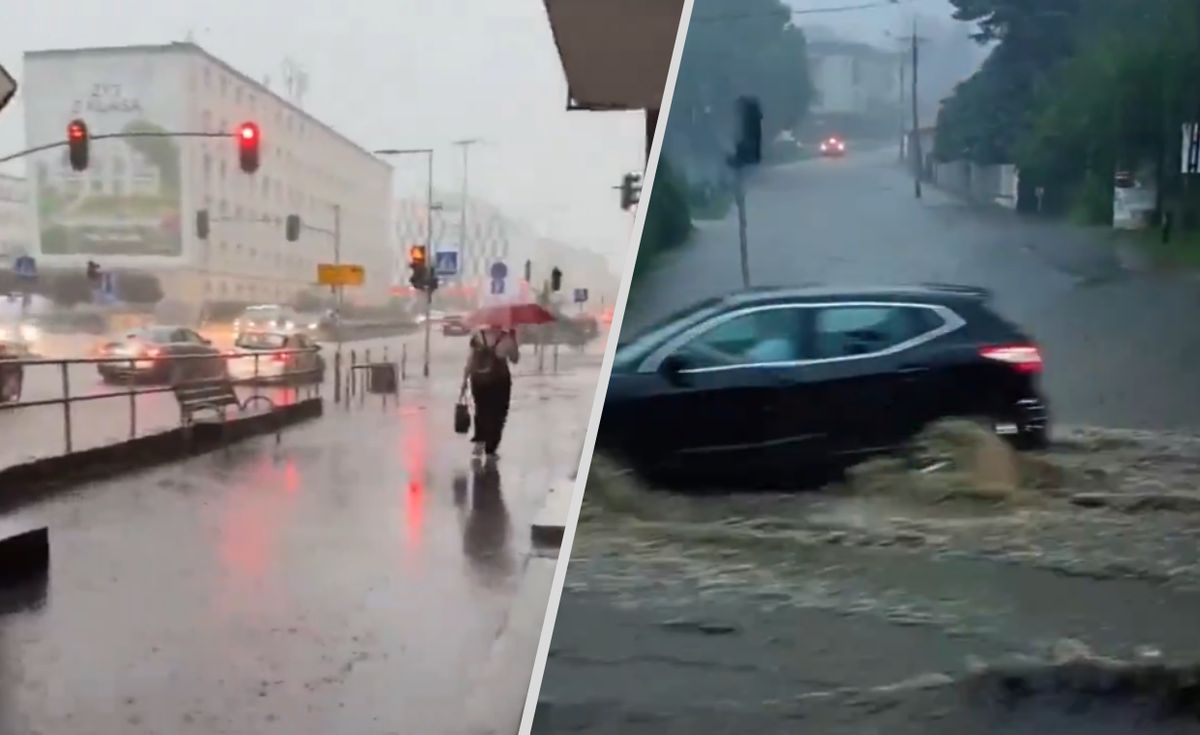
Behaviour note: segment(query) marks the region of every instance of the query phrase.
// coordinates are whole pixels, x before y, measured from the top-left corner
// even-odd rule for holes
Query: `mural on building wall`
[[[182,192],[181,139],[165,137],[131,137],[91,141],[88,169],[79,173],[71,168],[65,146],[38,157],[31,180],[41,253],[51,255],[181,256],[182,252],[181,211]],[[52,89],[28,84],[27,123],[40,135],[60,138],[68,120],[81,117],[94,135],[117,133],[161,133],[180,129],[171,122],[182,114],[173,90],[163,82],[167,64],[128,59],[109,59],[98,70],[68,59],[30,60],[32,82],[40,77],[72,82]]]

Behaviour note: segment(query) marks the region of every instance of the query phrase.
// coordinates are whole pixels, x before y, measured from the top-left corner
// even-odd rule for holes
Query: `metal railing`
[[[279,380],[279,386],[297,398],[321,396],[324,368],[316,375],[287,371],[277,374],[261,371],[263,361],[294,355],[312,355],[320,352],[320,347],[301,349],[285,349],[256,351],[252,353],[223,351],[216,354],[102,357],[58,359],[14,359],[0,357],[0,392],[13,372],[18,373],[24,394],[30,368],[56,368],[60,378],[60,393],[58,397],[6,402],[0,393],[0,417],[10,411],[50,406],[62,406],[64,447],[67,454],[73,452],[72,408],[75,404],[94,401],[124,399],[128,401],[129,439],[137,438],[138,427],[138,397],[173,392],[177,386],[200,382],[227,381],[233,387],[249,387],[256,396],[269,381]],[[124,384],[124,389],[77,395],[72,393],[71,368],[78,365],[97,365],[97,371],[106,384]],[[178,365],[219,362],[223,365],[220,370],[212,369],[208,375],[186,377],[174,374]],[[253,359],[253,373],[245,377],[230,375],[229,361]],[[144,382],[161,371],[183,380]],[[102,365],[119,366],[114,374],[104,375]],[[290,379],[309,377],[307,382],[294,382]]]

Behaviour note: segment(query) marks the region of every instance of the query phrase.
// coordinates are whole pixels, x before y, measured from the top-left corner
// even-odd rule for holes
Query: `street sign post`
[[[16,81],[4,67],[0,64],[0,112],[4,109],[16,93],[18,86]]]
[[[1200,173],[1200,122],[1190,122],[1182,125],[1181,148],[1181,174],[1195,174]]]
[[[459,254],[457,250],[449,249],[439,249],[435,255],[435,272],[438,276],[447,277],[453,277],[458,275],[459,269]]]
[[[322,263],[317,265],[317,276],[318,284],[337,287],[352,286],[362,286],[365,281],[365,270],[363,266],[351,264],[334,264]]]

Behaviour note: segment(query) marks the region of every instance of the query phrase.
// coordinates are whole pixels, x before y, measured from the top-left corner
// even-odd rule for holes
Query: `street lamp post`
[[[436,259],[433,249],[432,233],[434,204],[433,199],[433,162],[434,150],[430,148],[419,149],[380,149],[373,152],[378,155],[402,155],[421,154],[427,157],[427,196],[426,219],[426,239],[425,244],[427,256],[427,263],[431,263],[436,275]],[[430,375],[431,307],[433,293],[431,289],[426,289],[425,311],[423,373],[426,378]]]

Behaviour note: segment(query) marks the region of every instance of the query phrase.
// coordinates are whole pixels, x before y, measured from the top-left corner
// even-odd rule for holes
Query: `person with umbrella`
[[[484,308],[474,313],[467,320],[475,329],[470,340],[469,355],[464,369],[460,400],[465,398],[469,386],[475,407],[475,432],[472,440],[477,454],[483,452],[493,459],[501,441],[510,405],[512,385],[512,375],[508,364],[517,364],[521,358],[515,327],[520,324],[541,323],[554,318],[544,309],[533,304]]]

